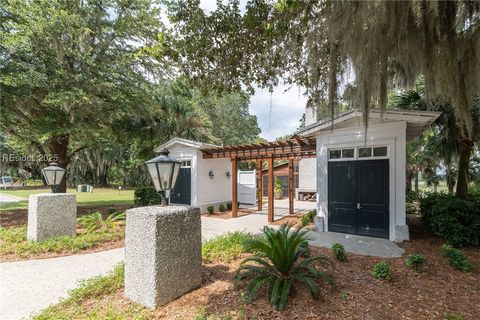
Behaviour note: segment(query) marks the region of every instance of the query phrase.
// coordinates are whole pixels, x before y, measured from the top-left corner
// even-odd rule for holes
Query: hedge
[[[480,246],[480,194],[472,194],[463,199],[459,198],[443,193],[433,193],[427,195],[421,199],[420,208],[424,224],[431,229],[433,233],[441,238],[448,243],[456,247],[463,246]]]

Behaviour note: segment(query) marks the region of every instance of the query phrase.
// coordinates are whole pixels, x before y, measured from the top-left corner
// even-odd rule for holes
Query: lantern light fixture
[[[65,173],[65,169],[61,168],[57,163],[53,162],[49,164],[49,166],[42,169],[42,173],[44,177],[47,184],[47,185],[51,186],[52,190],[52,193],[58,193],[58,186],[60,185]]]
[[[209,172],[209,176],[212,180],[214,178],[214,174],[213,170],[210,170]]]
[[[170,192],[174,187],[176,182],[181,164],[181,162],[169,156],[169,152],[165,147],[159,152],[159,156],[156,157],[145,162],[145,164],[152,180],[155,188],[157,192],[161,195],[162,199],[163,205],[169,205]]]

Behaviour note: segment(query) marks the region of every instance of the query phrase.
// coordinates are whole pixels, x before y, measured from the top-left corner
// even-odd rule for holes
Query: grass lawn
[[[134,190],[119,190],[107,188],[94,188],[92,193],[87,193],[75,192],[75,189],[68,189],[67,192],[76,194],[78,206],[89,205],[133,205],[133,200]],[[33,194],[45,193],[49,193],[50,189],[44,189],[20,190],[9,189],[5,190],[0,190],[0,193],[24,198],[26,200],[14,203],[0,203],[0,210],[6,210],[26,208],[28,207],[28,197]]]
[[[77,236],[67,236],[51,238],[47,240],[38,242],[31,241],[27,241],[27,233],[26,226],[20,227],[0,228],[0,261],[5,260],[15,260],[29,258],[47,257],[73,254],[90,249],[98,249],[98,246],[103,245],[108,249],[112,248],[112,244],[118,244],[114,247],[122,246],[123,242],[119,243],[120,240],[124,239],[124,231],[123,227],[118,226],[112,229],[106,230],[99,230],[91,232],[85,232],[85,230],[77,231]]]
[[[244,234],[233,234],[211,240],[203,247],[202,254],[204,263],[201,270],[203,281],[201,287],[157,309],[147,309],[126,299],[123,292],[124,268],[120,264],[111,274],[85,281],[76,289],[72,291],[67,299],[42,311],[34,319],[192,319],[200,320],[241,319],[423,319],[477,319],[480,312],[478,300],[473,298],[480,296],[480,273],[477,268],[471,272],[463,272],[453,269],[440,253],[441,241],[414,228],[413,241],[405,244],[406,255],[402,258],[384,259],[391,268],[393,275],[391,281],[374,279],[370,273],[373,266],[382,260],[376,257],[348,254],[348,262],[341,262],[333,259],[333,264],[323,269],[333,277],[336,286],[332,289],[324,285],[320,287],[320,299],[313,301],[302,285],[295,288],[284,312],[275,311],[266,300],[264,290],[260,290],[257,299],[247,304],[243,285],[236,286],[233,278],[242,258],[246,256],[245,250],[237,245],[245,238],[249,238]],[[416,272],[405,265],[405,257],[413,253],[421,253],[426,257],[427,261],[424,271]],[[476,266],[480,266],[480,250],[476,248],[464,249]],[[332,256],[330,249],[311,247],[312,253]]]

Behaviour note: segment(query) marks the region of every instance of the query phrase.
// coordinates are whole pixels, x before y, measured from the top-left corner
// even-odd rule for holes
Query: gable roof
[[[420,111],[398,110],[385,110],[382,118],[382,114],[379,109],[369,110],[369,123],[375,123],[388,122],[403,121],[407,123],[407,128],[406,132],[407,140],[410,140],[417,136],[440,116],[442,112],[432,111]],[[297,131],[295,134],[299,135],[306,136],[328,129],[344,128],[349,126],[356,127],[363,125],[363,115],[361,111],[356,109],[347,111],[336,116],[332,119],[322,120],[305,127]]]
[[[221,147],[217,145],[204,143],[197,141],[187,139],[178,137],[174,137],[167,142],[159,146],[154,149],[154,152],[160,152],[160,150],[164,148],[168,148],[176,144],[184,145],[190,147],[197,149],[203,148],[206,147]]]

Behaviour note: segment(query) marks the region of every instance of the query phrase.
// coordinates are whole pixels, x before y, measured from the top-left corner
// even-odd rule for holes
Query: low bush
[[[264,238],[248,241],[248,247],[258,253],[243,260],[236,275],[237,282],[246,279],[250,280],[247,289],[247,301],[252,302],[261,288],[266,288],[266,297],[275,309],[280,310],[284,309],[288,301],[289,295],[296,285],[301,284],[305,285],[308,289],[312,298],[316,299],[319,295],[319,291],[317,279],[323,279],[326,283],[333,284],[331,277],[326,273],[317,269],[313,264],[316,262],[329,262],[328,258],[324,256],[312,256],[302,259],[305,255],[305,248],[301,244],[307,240],[305,231],[300,228],[294,230],[290,224],[284,224],[277,230],[266,226],[263,230]]]
[[[207,211],[209,214],[213,214],[214,212],[214,206],[212,205],[208,206],[207,207]]]
[[[454,268],[458,270],[467,272],[472,270],[473,266],[466,255],[460,250],[455,248],[451,245],[445,244],[446,245],[442,245],[441,250],[442,255],[448,258],[449,260],[450,265]]]
[[[247,251],[246,241],[250,240],[256,237],[246,232],[241,232],[237,231],[216,237],[203,243],[202,248],[202,257],[203,261],[207,263],[215,261],[228,262],[238,257]]]
[[[405,261],[406,266],[409,267],[418,272],[422,270],[423,269],[426,262],[426,258],[425,256],[421,254],[416,253],[408,256]]]
[[[134,195],[134,204],[137,206],[145,206],[152,205],[161,204],[162,200],[160,195],[156,190],[154,187],[140,187],[135,190]]]
[[[232,208],[232,202],[230,201],[226,203],[226,206],[228,210],[231,210]]]
[[[114,211],[108,215],[106,219],[103,219],[101,213],[97,212],[79,217],[76,222],[88,231],[86,232],[92,232],[98,230],[107,230],[112,229],[118,226],[119,222],[124,221],[126,217],[124,212],[120,212]]]
[[[343,245],[338,243],[334,243],[332,246],[332,252],[335,258],[340,261],[344,262],[348,260],[346,252]]]
[[[316,214],[316,210],[312,210],[305,214],[300,218],[302,226],[305,226],[309,224],[314,222],[314,218]]]
[[[422,214],[422,218],[425,225],[431,229],[434,234],[438,236],[446,242],[456,247],[461,246],[480,246],[480,195],[472,194],[464,199],[459,198],[443,193],[432,193],[421,199],[420,207]]]
[[[220,204],[219,207],[219,211],[221,212],[225,212],[226,210],[225,205],[224,204]]]
[[[381,261],[376,264],[375,264],[371,273],[372,276],[377,279],[384,280],[388,280],[392,278],[392,272],[389,265],[385,262]]]

